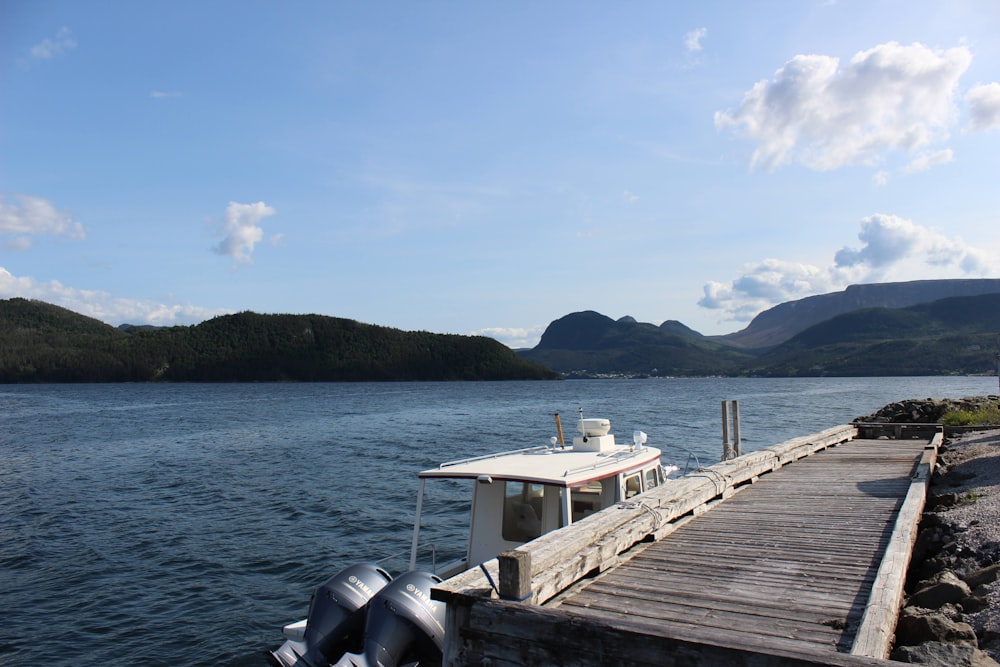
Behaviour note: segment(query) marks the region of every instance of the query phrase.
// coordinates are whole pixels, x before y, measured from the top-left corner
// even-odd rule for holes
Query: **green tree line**
[[[553,379],[557,374],[541,365],[522,358],[491,338],[404,331],[321,315],[266,315],[248,312],[218,317],[194,326],[116,328],[65,309],[38,301],[17,298],[0,301],[0,382],[129,382],[152,381],[218,382],[233,381],[388,381]]]

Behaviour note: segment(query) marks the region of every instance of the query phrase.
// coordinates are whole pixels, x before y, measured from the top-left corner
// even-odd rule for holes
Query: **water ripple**
[[[994,378],[892,378],[813,380],[667,380],[530,383],[123,385],[33,385],[0,387],[0,604],[7,621],[0,625],[0,664],[196,665],[263,667],[263,650],[281,643],[280,626],[304,615],[313,589],[342,566],[408,549],[417,484],[414,472],[454,458],[549,442],[555,411],[572,421],[580,405],[592,416],[609,416],[621,438],[640,427],[671,462],[682,463],[691,451],[708,464],[719,457],[719,400],[741,399],[747,450],[845,422],[895,400],[930,395],[961,396],[996,392]],[[428,484],[424,539],[437,545],[439,561],[461,555],[468,509],[467,484]]]

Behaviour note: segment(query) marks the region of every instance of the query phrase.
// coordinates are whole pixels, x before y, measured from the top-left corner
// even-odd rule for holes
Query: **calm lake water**
[[[338,568],[408,549],[418,471],[449,459],[544,443],[555,433],[552,414],[559,411],[570,431],[580,406],[588,417],[608,417],[619,440],[628,440],[634,428],[648,432],[649,444],[663,449],[665,461],[683,466],[694,453],[703,466],[716,462],[721,451],[720,400],[739,399],[746,452],[844,423],[900,399],[997,394],[996,377],[927,378],[690,379],[483,383],[0,385],[0,655],[1,665],[267,665],[262,652],[281,643],[280,626],[305,616],[312,591]],[[460,555],[467,518],[466,488],[429,486],[423,537],[437,544],[439,560]]]

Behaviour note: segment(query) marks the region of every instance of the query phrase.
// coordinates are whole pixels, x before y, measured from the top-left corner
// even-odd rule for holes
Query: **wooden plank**
[[[587,595],[605,592],[613,595],[620,594],[624,597],[634,597],[646,599],[663,599],[665,594],[671,604],[694,606],[717,605],[724,609],[736,609],[746,607],[743,602],[733,601],[731,596],[722,596],[714,593],[710,590],[685,589],[664,591],[663,587],[649,583],[645,586],[636,586],[621,593],[621,582],[616,582],[616,586],[606,591],[596,583],[588,588]],[[761,596],[754,599],[760,613],[765,613],[777,618],[784,618],[786,614],[796,615],[805,611],[818,611],[820,616],[828,616],[842,612],[842,603],[838,600],[833,600],[828,596],[809,591],[791,598],[787,596]],[[584,595],[573,598],[574,604],[584,606],[588,599]],[[860,618],[862,612],[859,610],[854,616]]]
[[[457,651],[448,654],[445,665],[489,664],[496,666],[509,666],[531,664],[651,666],[678,667],[700,664],[729,665],[736,667],[888,667],[895,663],[842,653],[833,653],[817,645],[779,638],[738,638],[735,642],[714,630],[692,625],[678,628],[673,636],[664,636],[653,622],[637,625],[537,606],[493,601],[478,601],[470,607],[469,625],[461,630]]]
[[[808,617],[811,622],[821,622],[826,619],[853,616],[860,620],[862,613],[860,609],[845,613],[842,601],[808,591],[793,597],[760,597],[749,610],[745,602],[735,596],[723,596],[701,595],[689,590],[683,595],[667,591],[651,589],[622,591],[614,587],[610,590],[591,587],[584,593],[572,597],[563,607],[584,607],[607,606],[639,614],[647,603],[659,605],[663,611],[689,618],[705,610],[793,621]]]
[[[922,444],[904,446],[907,455],[886,456],[880,443],[873,455],[858,456],[839,451],[832,458],[814,459],[816,470],[851,466],[850,472],[819,484],[800,480],[801,466],[781,470],[762,484],[679,529],[668,539],[646,547],[633,559],[562,599],[560,606],[587,615],[610,615],[625,623],[659,623],[662,631],[671,633],[692,623],[732,637],[733,642],[744,636],[792,638],[849,650],[876,576],[881,553],[888,542],[898,513]],[[814,517],[815,508],[827,508]],[[810,516],[804,521],[795,514]]]
[[[612,596],[585,606],[574,606],[570,608],[576,613],[602,619],[618,619],[622,624],[656,622],[659,633],[669,635],[674,629],[692,627],[707,628],[729,636],[735,641],[738,636],[750,634],[758,638],[768,637],[792,639],[835,647],[841,639],[842,631],[822,624],[823,618],[776,618],[749,613],[746,607],[736,611],[720,609],[716,607],[696,607],[686,608],[652,602],[644,605],[632,600],[616,601]]]
[[[943,432],[939,432],[934,437],[924,452],[896,522],[889,546],[883,560],[851,652],[852,654],[883,658],[888,657],[903,597],[906,576],[926,498],[931,476],[936,465],[937,453],[943,438]]]

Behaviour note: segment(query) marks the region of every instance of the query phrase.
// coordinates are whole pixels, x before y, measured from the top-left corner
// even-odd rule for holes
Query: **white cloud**
[[[82,290],[66,286],[58,281],[41,282],[29,277],[17,277],[0,266],[0,299],[18,297],[38,300],[58,305],[84,315],[115,325],[123,323],[160,325],[193,324],[215,316],[231,312],[231,310],[211,309],[191,305],[167,304],[114,297],[106,292],[95,290]]]
[[[180,92],[174,91],[161,91],[155,90],[150,93],[150,97],[154,99],[172,98],[181,97],[184,95]]]
[[[75,239],[83,239],[85,235],[84,227],[67,213],[58,211],[49,201],[39,197],[24,195],[15,195],[18,204],[5,202],[0,194],[0,236],[8,236],[12,238],[5,240],[5,247],[24,250],[32,246],[34,236],[43,235],[60,236]]]
[[[213,250],[219,254],[230,256],[242,263],[252,263],[252,255],[255,245],[263,239],[263,229],[258,225],[263,218],[276,214],[276,210],[261,201],[251,204],[244,204],[236,202],[230,202],[227,208],[225,221],[221,227],[225,237]]]
[[[704,286],[705,295],[698,303],[701,307],[723,311],[725,320],[743,322],[748,321],[762,311],[779,303],[843,289],[850,284],[891,280],[908,280],[931,277],[928,272],[934,270],[941,274],[986,275],[997,270],[996,259],[982,250],[896,215],[876,214],[863,219],[858,237],[862,244],[860,248],[844,247],[835,253],[833,263],[825,267],[773,259],[746,265],[742,275],[728,284],[712,281]]]
[[[76,43],[69,28],[63,26],[52,39],[47,38],[30,48],[29,53],[32,59],[37,60],[49,60],[59,55],[76,47]]]
[[[771,169],[796,161],[813,170],[830,170],[853,164],[879,164],[890,150],[912,154],[947,139],[956,118],[955,93],[959,79],[969,67],[972,57],[966,46],[939,51],[917,43],[908,46],[890,42],[856,54],[843,68],[838,58],[822,55],[797,55],[778,70],[770,81],[760,81],[747,92],[736,111],[715,113],[716,129],[728,129],[756,143],[750,166]]]
[[[969,117],[968,130],[973,131],[982,131],[1000,127],[1000,83],[989,83],[991,84],[977,85],[968,91],[965,98],[969,108]]]
[[[684,35],[684,40],[685,48],[691,52],[701,51],[703,47],[702,48],[701,40],[707,36],[707,28],[701,27],[690,31]]]
[[[625,189],[622,194],[623,201],[627,204],[633,204],[640,199],[639,197],[633,193]]]
[[[957,267],[965,273],[978,274],[988,273],[990,269],[988,257],[982,250],[966,244],[959,239],[953,239],[935,230],[915,224],[911,221],[894,215],[876,214],[863,219],[858,237],[864,245],[859,249],[845,247],[835,254],[835,266],[840,268],[863,267],[869,278],[879,279],[885,270],[909,259],[918,259],[927,265],[941,267]]]
[[[544,326],[536,326],[529,328],[504,328],[498,327],[486,328],[475,331],[470,335],[475,335],[491,337],[509,347],[513,349],[530,348],[538,344],[540,338],[546,327]]]
[[[889,180],[889,173],[884,170],[880,170],[873,175],[872,180],[873,184],[878,187],[883,187],[887,185]]]

